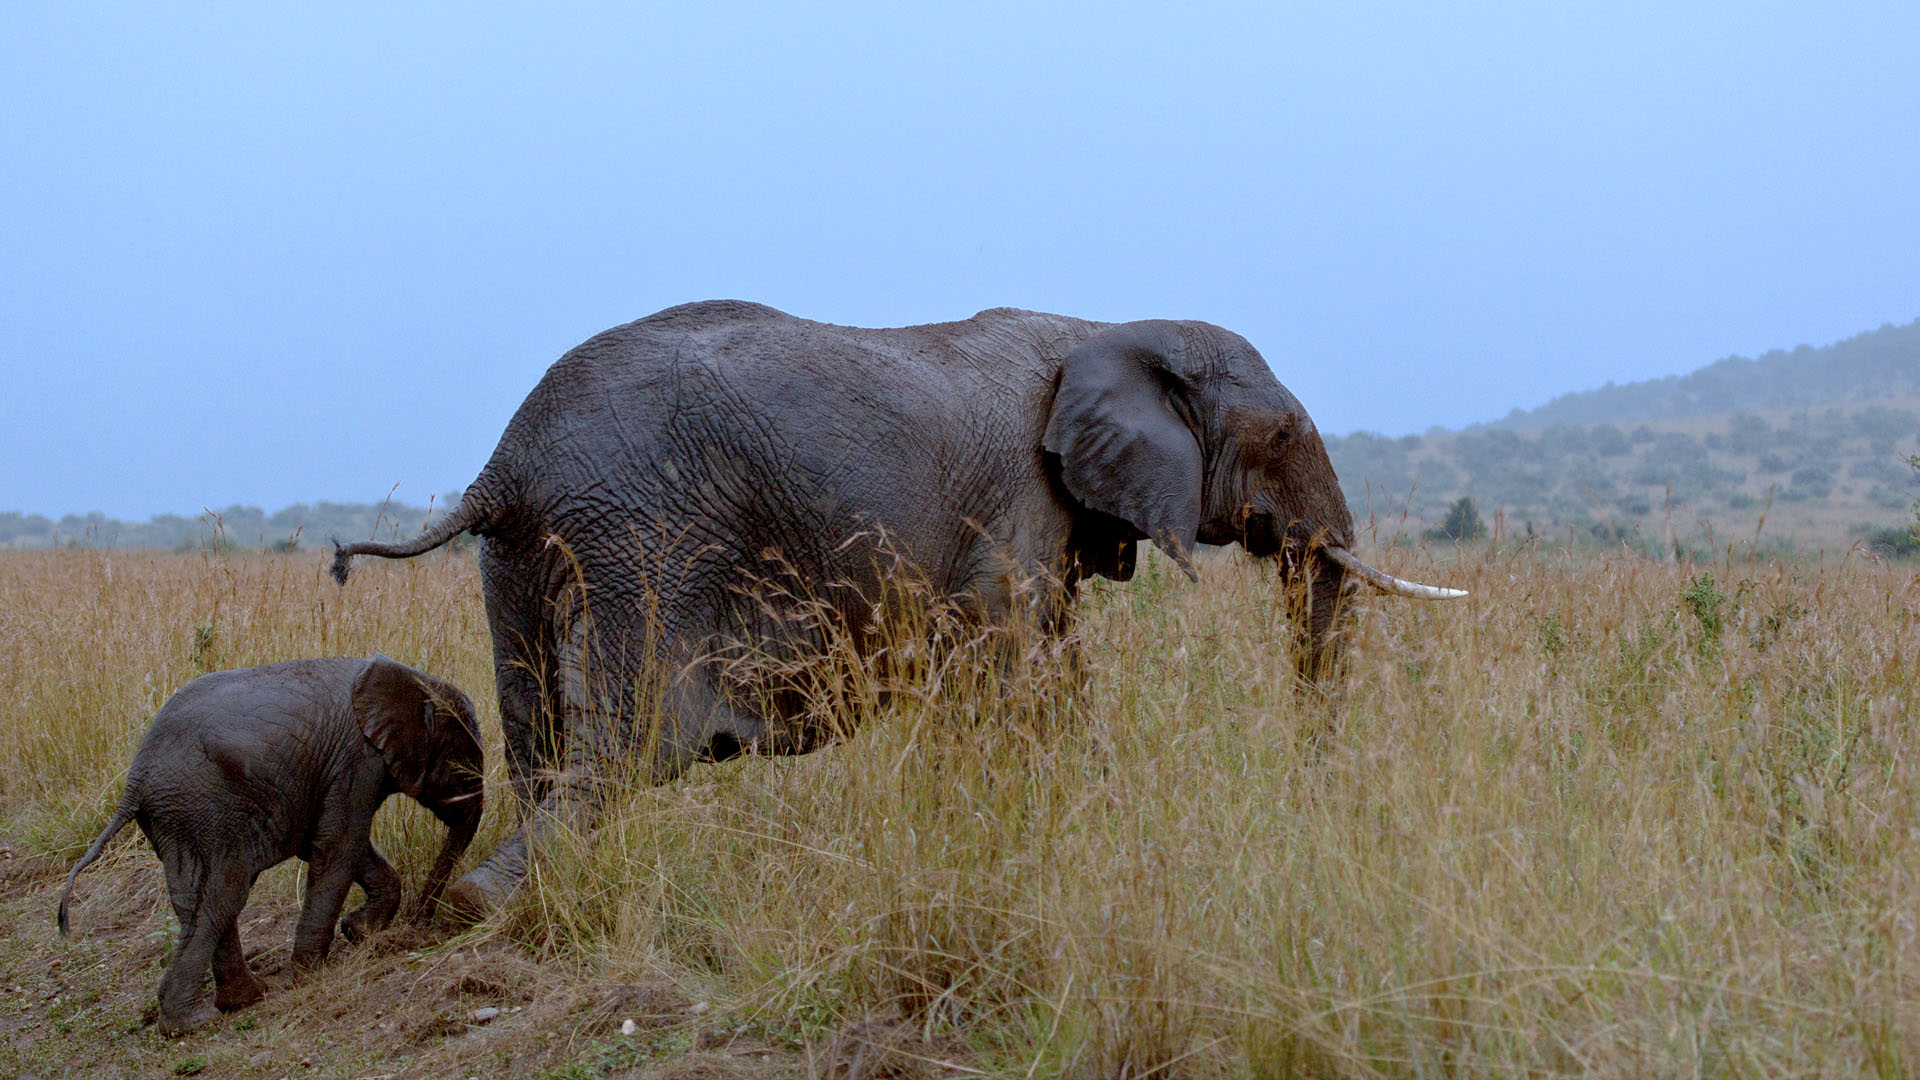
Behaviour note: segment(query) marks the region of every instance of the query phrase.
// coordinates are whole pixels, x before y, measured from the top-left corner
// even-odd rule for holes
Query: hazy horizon
[[[602,329],[687,300],[738,296],[825,321],[881,326],[947,320],[1003,304],[1104,319],[1203,318],[1248,336],[1328,432],[1406,433],[1485,422],[1573,391],[1683,373],[1722,358],[1832,342],[1920,316],[1920,69],[1920,9],[1888,4],[1819,12],[1742,6],[1530,8],[1472,4],[1435,9],[1362,6],[1327,12],[1219,5],[1168,16],[1095,5],[900,13],[877,7],[646,12],[589,5],[520,16],[446,8],[211,11],[16,11],[0,47],[0,201],[0,353],[14,377],[0,398],[0,510],[140,519],[210,507],[395,499],[415,505],[470,481],[525,394],[560,353]]]

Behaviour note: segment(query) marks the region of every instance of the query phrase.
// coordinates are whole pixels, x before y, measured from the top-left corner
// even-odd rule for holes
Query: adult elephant
[[[352,556],[414,557],[468,530],[482,537],[480,558],[510,775],[523,812],[521,828],[448,892],[448,901],[476,915],[499,903],[524,876],[528,846],[549,823],[587,808],[607,760],[649,751],[654,776],[666,779],[696,760],[810,749],[813,737],[732,698],[704,657],[729,637],[791,635],[742,585],[778,571],[836,591],[847,618],[860,621],[890,557],[904,558],[932,589],[991,619],[1023,604],[1046,626],[1060,627],[1078,580],[1092,574],[1129,579],[1140,539],[1149,539],[1191,576],[1193,545],[1238,543],[1305,582],[1303,667],[1312,674],[1330,658],[1336,601],[1353,581],[1426,598],[1464,594],[1398,581],[1352,556],[1353,521],[1314,423],[1247,340],[1208,323],[1157,321],[1111,324],[1011,309],[992,309],[960,322],[870,330],[810,322],[755,303],[716,301],[679,306],[599,334],[556,361],[513,417],[491,458],[452,514],[414,540],[339,546],[333,573],[344,584]],[[636,719],[635,690],[660,670],[674,671],[657,725]]]

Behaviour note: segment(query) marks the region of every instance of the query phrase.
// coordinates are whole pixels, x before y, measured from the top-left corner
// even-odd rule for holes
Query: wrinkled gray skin
[[[767,556],[776,553],[802,582],[831,587],[848,622],[860,624],[888,559],[870,534],[876,524],[932,587],[991,619],[1024,604],[1046,627],[1063,628],[1077,581],[1093,574],[1129,579],[1140,539],[1150,539],[1189,571],[1194,543],[1241,544],[1305,584],[1303,669],[1311,676],[1332,662],[1335,605],[1348,579],[1316,546],[1352,544],[1353,523],[1314,423],[1247,340],[1208,323],[1157,321],[1109,324],[1010,309],[992,309],[960,322],[878,330],[815,323],[751,303],[721,300],[677,307],[597,335],[557,361],[515,414],[487,465],[450,516],[412,542],[344,545],[333,568],[342,584],[354,554],[412,557],[469,530],[482,537],[480,559],[510,771],[524,826],[449,891],[448,903],[480,914],[501,901],[524,876],[529,838],[588,807],[604,762],[639,751],[647,735],[633,721],[634,687],[663,660],[677,671],[651,765],[657,778],[743,751],[804,752],[819,738],[729,699],[711,666],[695,662],[729,637],[790,635],[741,595],[743,581],[780,573]],[[1047,583],[1022,593],[1022,577]]]
[[[180,932],[178,948],[159,985],[158,1027],[164,1035],[190,1031],[261,998],[264,991],[245,963],[236,923],[256,876],[295,855],[310,863],[303,906],[295,934],[291,964],[300,972],[325,959],[348,888],[359,882],[368,901],[339,924],[352,942],[388,926],[400,904],[401,879],[369,839],[373,816],[388,796],[398,791],[412,795],[450,828],[416,910],[428,913],[476,831],[482,812],[482,752],[471,702],[455,687],[380,656],[372,659],[311,659],[208,674],[183,686],[161,707],[133,760],[118,812],[70,873],[57,911],[60,933],[68,933],[67,908],[75,878],[128,821],[136,821],[162,861]],[[210,963],[217,988],[213,1003],[206,1002],[202,983]]]

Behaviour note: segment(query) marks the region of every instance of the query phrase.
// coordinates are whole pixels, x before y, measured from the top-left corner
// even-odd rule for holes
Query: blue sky
[[[472,479],[519,401],[558,354],[598,330],[686,300],[740,296],[825,321],[888,326],[956,318],[1002,303],[1103,319],[1202,318],[1247,335],[1328,431],[1409,432],[1486,420],[1568,390],[1680,372],[1725,356],[1831,341],[1920,312],[1920,5],[1648,4],[1100,5],[551,5],[511,15],[452,5],[199,6],[15,5],[0,28],[0,509],[145,515],[323,499],[420,501]]]

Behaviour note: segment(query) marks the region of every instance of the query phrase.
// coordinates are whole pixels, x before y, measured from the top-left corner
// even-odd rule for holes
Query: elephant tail
[[[77,875],[96,860],[113,837],[134,819],[136,813],[135,800],[124,797],[115,814],[103,831],[69,872],[57,909],[57,925],[60,936],[69,937],[69,902]]]
[[[463,532],[480,530],[491,522],[493,501],[484,497],[477,483],[463,495],[460,504],[438,522],[415,538],[403,542],[385,543],[370,540],[344,544],[334,540],[335,554],[331,569],[332,576],[341,587],[346,583],[352,558],[357,555],[368,554],[389,558],[410,558],[442,546]]]

